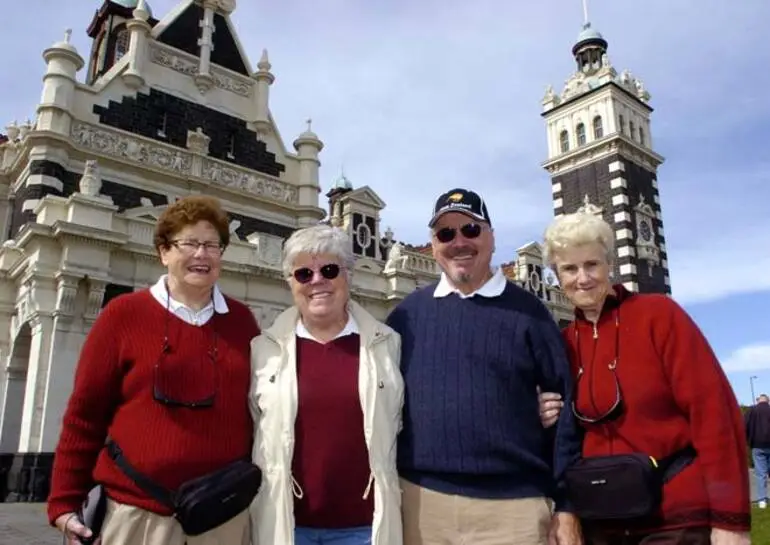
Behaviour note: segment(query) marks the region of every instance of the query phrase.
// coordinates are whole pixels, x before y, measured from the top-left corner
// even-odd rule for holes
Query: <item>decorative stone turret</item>
[[[77,72],[83,68],[85,62],[71,43],[71,29],[66,29],[64,40],[56,43],[44,51],[43,56],[47,64],[41,100],[37,110],[38,117],[36,127],[38,131],[50,131],[69,136],[73,112]],[[24,128],[22,128],[21,138],[25,138]]]
[[[252,78],[256,80],[256,106],[257,114],[255,124],[259,137],[264,137],[272,128],[269,111],[269,93],[270,87],[275,79],[274,75],[270,72],[271,66],[268,57],[267,49],[263,49],[261,57],[257,66],[259,70],[253,74]]]
[[[320,191],[319,172],[320,163],[319,154],[325,145],[312,130],[312,119],[307,119],[307,128],[293,143],[299,162],[299,202],[300,206],[318,207],[318,195]],[[300,226],[312,225],[318,221],[314,215],[309,215],[300,219]]]
[[[148,21],[151,15],[145,0],[138,0],[137,6],[133,11],[133,18],[126,23],[126,27],[130,33],[129,58],[129,67],[122,76],[124,81],[129,88],[138,89],[144,85],[145,81],[143,74],[145,60],[147,56],[147,50],[151,27]]]
[[[198,73],[194,77],[195,82],[200,92],[204,94],[213,87],[215,81],[210,71],[211,65],[211,53],[213,50],[213,41],[212,37],[215,29],[214,20],[214,15],[219,3],[219,0],[203,0],[204,13],[203,18],[200,23],[201,31],[201,35],[197,43],[200,48]]]

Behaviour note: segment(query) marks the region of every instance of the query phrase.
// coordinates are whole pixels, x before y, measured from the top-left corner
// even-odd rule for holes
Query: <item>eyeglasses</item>
[[[474,239],[480,236],[483,229],[481,225],[477,223],[469,223],[460,227],[459,231],[465,239]],[[449,227],[445,227],[435,232],[434,235],[440,243],[448,243],[455,239],[458,229]]]
[[[307,267],[295,269],[292,275],[297,282],[301,284],[307,284],[314,278],[316,271]],[[333,280],[338,277],[341,271],[340,265],[332,263],[322,266],[318,271],[323,278],[327,280]]]
[[[166,355],[171,352],[167,337],[164,341],[163,351],[154,368],[153,387],[153,399],[157,402],[168,407],[175,408],[189,408],[194,409],[209,408],[213,406],[217,394],[216,381],[211,394],[198,399],[190,400],[182,400],[174,398],[165,393],[161,385],[163,381],[159,381],[159,375],[161,375],[161,367]],[[218,353],[216,344],[217,336],[215,330],[213,345],[212,349],[207,351],[206,356],[212,367],[213,372],[216,373],[215,365]]]
[[[202,398],[190,401],[184,401],[173,398],[165,393],[161,386],[162,382],[158,380],[161,373],[161,366],[165,359],[166,355],[171,352],[169,340],[170,302],[171,298],[167,282],[166,285],[166,291],[168,295],[166,303],[166,314],[164,328],[164,334],[161,353],[154,367],[153,374],[153,399],[157,402],[168,407],[177,408],[181,407],[195,409],[213,407],[217,392],[216,369],[216,362],[218,354],[217,342],[218,336],[216,329],[212,326],[213,338],[211,347],[207,352],[207,357],[210,361],[214,378],[213,392],[209,395]],[[214,317],[210,318],[213,322]]]
[[[579,336],[577,324],[575,326],[575,331],[576,349],[578,361],[578,373],[573,386],[573,393],[571,407],[572,412],[575,417],[582,422],[589,424],[597,424],[609,422],[618,418],[623,414],[625,405],[619,380],[616,370],[619,358],[619,311],[615,311],[615,356],[612,361],[608,364],[608,368],[612,373],[615,385],[615,398],[611,407],[601,415],[595,418],[588,417],[581,413],[577,408],[577,394],[580,381],[585,373],[582,363],[582,353],[580,349]]]
[[[169,242],[181,252],[190,255],[196,253],[198,249],[202,247],[205,253],[212,255],[221,255],[225,247],[220,242],[206,241],[203,242],[195,240],[174,240]]]
[[[578,386],[584,372],[582,366],[579,370],[573,388],[573,397],[571,405],[573,415],[582,422],[590,424],[598,424],[613,421],[622,415],[624,411],[624,404],[619,381],[616,371],[617,361],[613,360],[608,366],[612,373],[614,379],[616,392],[613,404],[605,413],[598,417],[594,418],[588,417],[583,414],[577,409],[576,402]]]

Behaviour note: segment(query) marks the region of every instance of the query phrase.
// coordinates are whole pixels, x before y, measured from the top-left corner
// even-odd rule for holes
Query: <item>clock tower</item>
[[[616,239],[616,262],[614,277],[632,291],[671,293],[658,183],[657,169],[665,159],[654,151],[650,119],[653,110],[649,103],[650,95],[641,80],[633,76],[628,69],[618,73],[611,63],[608,54],[608,42],[591,25],[587,18],[572,50],[576,65],[574,73],[566,80],[564,88],[558,93],[549,85],[542,101],[542,115],[546,123],[548,156],[542,166],[551,174],[554,215],[584,211],[600,215],[614,228]]]

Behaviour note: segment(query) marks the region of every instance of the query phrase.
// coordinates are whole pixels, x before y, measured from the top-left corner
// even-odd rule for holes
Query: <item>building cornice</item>
[[[645,168],[653,171],[659,167],[665,160],[662,156],[650,149],[642,146],[632,140],[628,136],[614,133],[560,155],[541,164],[543,168],[553,175],[562,174],[581,167],[602,157],[616,153]]]

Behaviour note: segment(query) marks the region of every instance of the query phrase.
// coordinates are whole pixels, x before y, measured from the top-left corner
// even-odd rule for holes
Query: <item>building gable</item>
[[[199,55],[200,22],[203,18],[204,12],[202,7],[191,1],[181,12],[169,14],[170,21],[163,21],[156,38],[160,42],[195,56]],[[217,65],[243,75],[250,76],[248,59],[243,53],[237,37],[227,17],[215,12],[214,17],[213,47],[211,54],[211,62]]]

